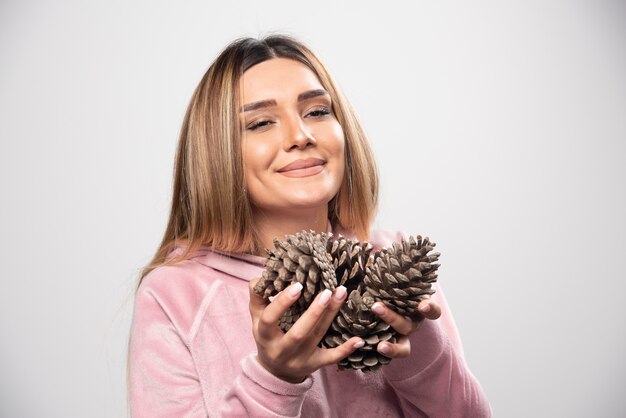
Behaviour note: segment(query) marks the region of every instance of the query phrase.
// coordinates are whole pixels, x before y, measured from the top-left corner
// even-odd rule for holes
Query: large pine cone
[[[309,232],[303,232],[292,235],[288,235],[285,242],[274,239],[275,250],[265,250],[268,254],[261,280],[255,286],[254,291],[267,299],[281,291],[294,282],[299,282],[304,286],[300,297],[281,318],[280,327],[286,333],[308,307],[317,293],[326,289],[333,291],[337,285],[334,268],[330,256],[326,250],[327,244],[332,234]]]
[[[417,309],[420,302],[435,292],[431,285],[437,280],[437,270],[441,264],[433,264],[439,259],[440,253],[427,254],[437,245],[429,241],[429,237],[423,238],[418,235],[416,240],[411,236],[408,241],[404,240],[399,244],[395,242],[392,247],[384,249],[377,253],[373,265],[367,268],[366,275],[364,282],[369,292],[375,299],[379,300],[391,309],[401,314],[415,318],[422,316]]]
[[[391,359],[377,352],[376,347],[380,341],[396,342],[398,334],[394,330],[371,311],[371,307],[377,301],[360,284],[358,288],[349,293],[348,299],[334,320],[321,343],[323,347],[332,348],[337,347],[354,336],[361,336],[366,344],[338,363],[339,369],[359,369],[365,371],[372,371],[391,361]]]

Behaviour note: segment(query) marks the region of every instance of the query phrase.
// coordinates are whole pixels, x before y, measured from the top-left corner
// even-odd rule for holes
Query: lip
[[[324,160],[317,158],[308,158],[306,159],[300,159],[296,160],[285,166],[277,170],[278,172],[283,173],[288,173],[293,171],[311,168],[311,167],[322,166],[326,163]]]

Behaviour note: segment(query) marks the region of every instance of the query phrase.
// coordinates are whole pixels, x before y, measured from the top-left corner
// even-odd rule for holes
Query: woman
[[[159,250],[143,274],[138,287],[129,351],[131,410],[135,417],[274,416],[467,416],[490,416],[490,408],[477,381],[467,369],[455,325],[439,287],[431,300],[421,302],[419,309],[429,321],[411,321],[377,303],[373,311],[403,335],[396,344],[380,343],[376,349],[395,360],[373,373],[337,371],[336,363],[364,344],[358,336],[331,350],[316,346],[346,297],[345,287],[319,294],[306,312],[286,334],[276,324],[283,312],[300,296],[301,285],[291,285],[269,304],[250,290],[263,270],[263,248],[273,248],[272,239],[304,230],[327,231],[370,241],[378,248],[400,239],[401,234],[369,230],[377,204],[377,175],[369,145],[354,112],[319,59],[301,43],[286,36],[271,36],[261,40],[246,38],[231,43],[210,67],[194,93],[184,119],[177,155],[170,220]]]

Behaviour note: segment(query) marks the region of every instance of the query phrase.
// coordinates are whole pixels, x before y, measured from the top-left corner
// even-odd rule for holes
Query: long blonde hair
[[[224,49],[207,71],[194,92],[186,112],[180,134],[174,171],[173,193],[169,221],[161,243],[154,257],[142,272],[137,288],[148,273],[157,267],[184,259],[194,250],[204,245],[223,252],[258,252],[259,245],[252,219],[252,208],[244,188],[243,162],[240,143],[242,134],[238,113],[240,108],[239,80],[247,69],[261,62],[277,57],[293,59],[307,65],[318,77],[322,85],[329,92],[333,105],[333,110],[344,132],[346,168],[343,181],[338,193],[329,204],[329,218],[331,223],[352,231],[361,239],[366,239],[377,208],[378,194],[378,177],[374,159],[364,131],[354,111],[319,58],[303,44],[291,37],[283,35],[272,35],[261,39],[243,38],[235,40]],[[187,249],[177,259],[168,260],[167,255],[177,243],[184,243]]]

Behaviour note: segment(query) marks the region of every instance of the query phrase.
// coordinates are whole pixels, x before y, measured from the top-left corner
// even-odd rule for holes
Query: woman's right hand
[[[336,288],[334,293],[329,290],[319,293],[305,312],[285,334],[278,326],[280,318],[300,295],[303,286],[299,283],[293,284],[276,296],[270,303],[252,291],[258,280],[252,280],[250,284],[250,310],[253,326],[253,333],[257,346],[259,363],[272,374],[290,383],[300,383],[309,375],[324,366],[336,363],[364,345],[364,341],[359,337],[353,337],[338,347],[330,349],[322,348],[318,346],[344,301],[346,297],[346,289],[342,286]]]

